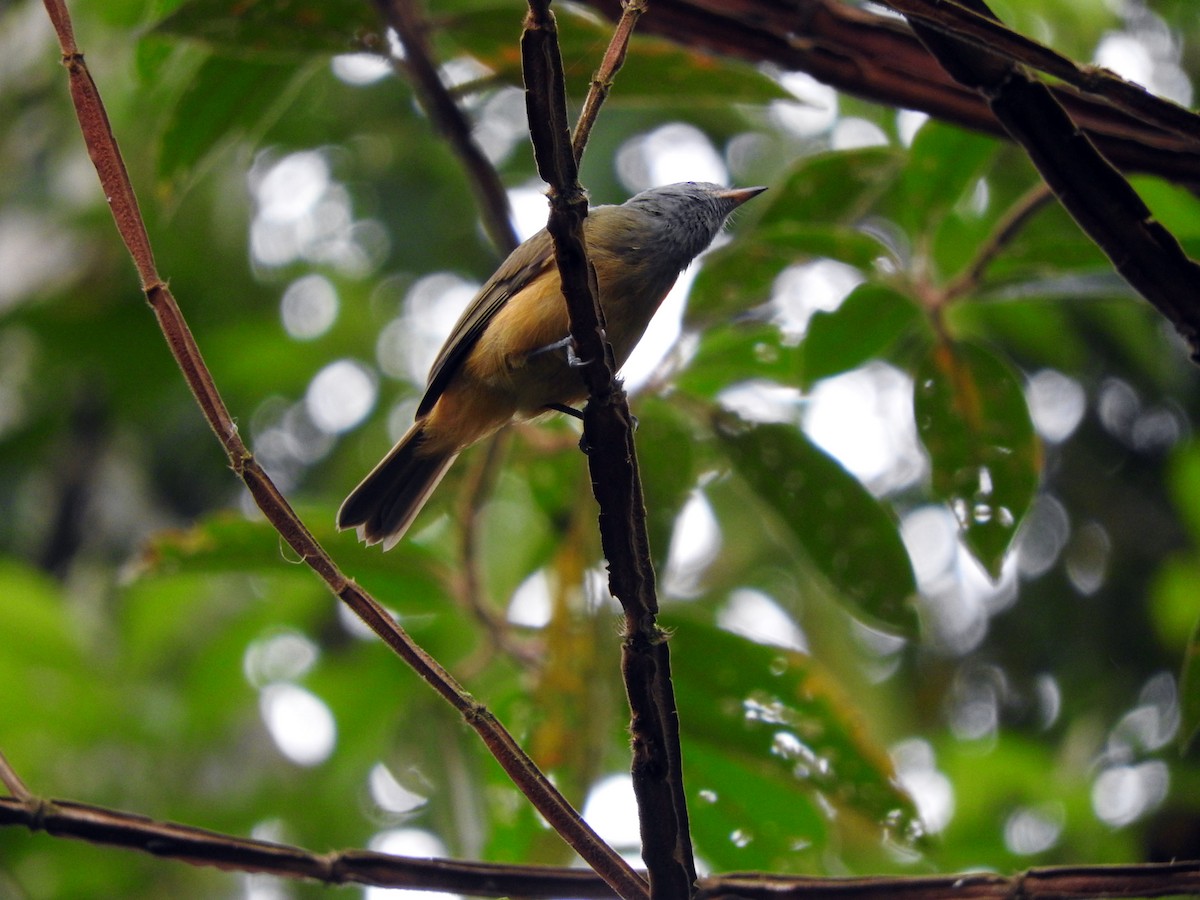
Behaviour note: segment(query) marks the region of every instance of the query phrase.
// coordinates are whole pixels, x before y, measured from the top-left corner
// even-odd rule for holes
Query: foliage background
[[[1195,762],[1179,748],[1197,719],[1177,677],[1196,621],[1197,379],[1180,345],[1055,206],[1039,210],[974,283],[954,282],[1037,178],[1014,147],[933,122],[912,135],[913,115],[820,91],[802,79],[640,40],[600,122],[581,172],[595,202],[617,202],[650,182],[716,177],[772,187],[735,221],[735,241],[706,258],[692,290],[681,341],[635,397],[639,450],[674,659],[698,852],[713,871],[760,869],[837,874],[1172,859],[1200,855]],[[248,509],[161,342],[89,171],[41,5],[22,1],[0,8],[0,745],[34,791],[319,849],[372,846],[483,859],[562,862],[566,857],[467,730],[383,649],[343,619],[331,598]],[[409,540],[385,557],[331,531],[335,506],[408,421],[432,350],[496,257],[481,233],[466,176],[396,76],[362,82],[332,55],[375,24],[369,5],[340,4],[315,24],[301,3],[276,4],[271,16],[230,19],[224,3],[76,3],[77,30],[138,186],[158,259],[252,448],[351,572],[508,724],[578,804],[628,767],[613,608],[601,599],[591,500],[571,423],[550,420],[464,456]],[[513,66],[521,3],[433,3],[434,42],[506,184],[537,200]],[[255,881],[10,830],[0,833],[0,895],[309,894],[315,888]],[[1158,90],[1184,91],[1196,72],[1197,21],[1186,4],[1012,3],[997,10],[1008,23],[1083,61],[1113,39],[1140,46]],[[1200,207],[1186,190],[1143,176],[1135,182],[1157,215],[1196,254]],[[561,12],[571,83],[582,91],[604,45],[606,28],[582,10]],[[957,545],[946,504],[957,501],[973,523]],[[884,462],[859,473],[879,504],[849,471],[866,448]],[[963,414],[963,384],[977,387],[980,418]],[[911,794],[930,833],[913,841]],[[747,430],[729,415],[782,423]]]

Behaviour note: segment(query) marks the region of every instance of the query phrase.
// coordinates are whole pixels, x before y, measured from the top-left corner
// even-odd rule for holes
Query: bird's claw
[[[574,339],[569,334],[565,338],[535,349],[528,354],[530,358],[545,353],[563,350],[568,366],[572,368],[579,368],[591,364],[592,360],[580,358],[576,353]]]

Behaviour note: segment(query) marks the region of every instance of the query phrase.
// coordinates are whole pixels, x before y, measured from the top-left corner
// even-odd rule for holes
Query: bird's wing
[[[467,307],[454,327],[431,367],[426,389],[417,411],[418,418],[429,413],[458,371],[461,365],[491,321],[512,295],[541,275],[554,264],[553,244],[548,232],[542,230],[518,247],[501,265]]]

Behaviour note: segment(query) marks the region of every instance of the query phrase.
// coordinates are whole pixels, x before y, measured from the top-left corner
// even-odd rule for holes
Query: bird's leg
[[[551,403],[547,403],[544,408],[566,414],[582,421],[584,417],[582,412],[575,408],[565,404]]]
[[[571,368],[577,368],[591,364],[591,360],[583,360],[576,353],[574,339],[569,335],[560,340],[528,352],[527,359],[544,353],[564,350],[567,363]]]

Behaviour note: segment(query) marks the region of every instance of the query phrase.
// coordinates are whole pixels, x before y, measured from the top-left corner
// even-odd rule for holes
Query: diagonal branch
[[[1032,39],[1011,30],[998,20],[955,0],[883,0],[884,4],[928,28],[1016,64],[1023,64],[1058,79],[1082,92],[1103,98],[1116,107],[1145,122],[1200,144],[1200,116],[1177,104],[1159,97],[1103,68],[1080,64]]]
[[[1014,141],[1020,144],[1068,213],[1108,257],[1118,272],[1147,300],[1169,320],[1189,345],[1192,359],[1200,364],[1200,266],[1187,257],[1176,238],[1152,216],[1151,212],[1121,173],[1102,155],[1045,86],[1022,67],[918,21],[911,22],[915,32],[954,79],[981,94]],[[973,11],[995,18],[983,0],[965,0]]]
[[[627,399],[613,372],[613,355],[603,333],[603,310],[599,307],[595,272],[589,262],[582,232],[588,201],[578,181],[577,158],[569,137],[561,60],[555,21],[547,0],[531,0],[521,43],[528,115],[539,173],[548,184],[551,210],[547,228],[552,236],[577,355],[594,361],[581,369],[590,394],[583,419],[593,490],[600,509],[599,522],[602,548],[609,565],[611,591],[625,610],[625,628],[622,667],[630,707],[633,750],[632,773],[639,814],[643,859],[647,865],[652,899],[690,897],[696,877],[683,784],[677,715],[665,636],[656,623],[658,607],[645,523],[645,512]]]
[[[990,134],[1007,134],[982,97],[951,79],[908,27],[892,19],[839,0],[726,0],[720,4],[704,0],[655,0],[654,12],[640,28],[701,51],[756,64],[769,63],[788,71],[801,71],[847,94],[893,107],[923,111],[941,120]],[[1153,173],[1193,188],[1200,184],[1200,148],[1195,140],[1186,139],[1114,106],[1106,97],[1090,96],[1062,83],[1051,91],[1107,157],[1124,170]],[[621,0],[585,0],[614,19],[621,13]]]
[[[624,0],[622,13],[598,70],[594,75],[580,115],[572,135],[572,149],[577,166],[581,160],[590,134],[601,107],[610,93],[617,73],[623,65],[630,39],[639,19],[647,11],[647,0]]]
[[[511,221],[511,212],[506,192],[498,174],[472,136],[470,123],[442,81],[432,58],[426,32],[427,24],[418,6],[418,0],[374,0],[387,23],[397,34],[404,49],[403,69],[407,73],[425,112],[462,162],[478,200],[485,228],[493,244],[507,256],[519,243]]]
[[[72,97],[88,152],[95,166],[121,236],[132,257],[147,298],[172,353],[205,418],[224,448],[234,472],[243,481],[260,510],[297,554],[351,610],[446,701],[452,705],[481,738],[494,757],[556,831],[624,898],[641,897],[645,883],[615,851],[603,842],[537,768],[506,729],[432,657],[412,639],[374,598],[341,572],[245,446],[173,295],[156,270],[148,237],[137,201],[97,88],[76,45],[65,0],[43,0],[58,35]]]

